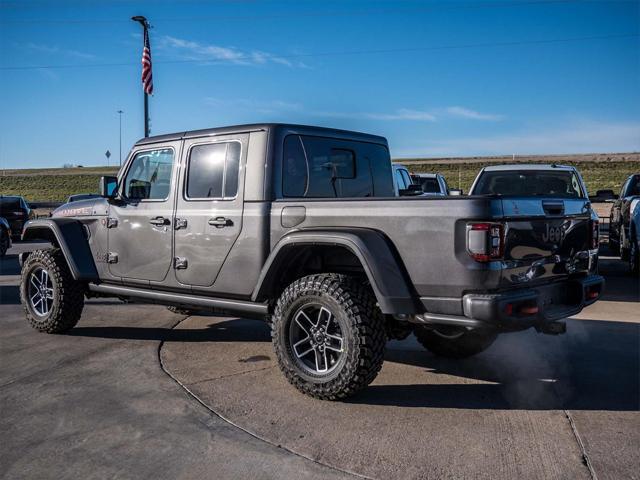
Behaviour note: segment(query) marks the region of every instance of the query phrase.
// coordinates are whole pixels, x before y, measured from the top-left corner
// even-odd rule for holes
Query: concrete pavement
[[[175,478],[316,478],[349,477],[346,471],[377,478],[639,478],[640,465],[640,373],[639,287],[613,259],[602,261],[608,282],[607,297],[569,322],[567,336],[543,336],[531,331],[502,336],[490,350],[465,361],[442,360],[426,352],[412,339],[389,343],[385,366],[371,388],[347,402],[333,403],[308,399],[287,384],[276,368],[266,326],[255,320],[201,316],[181,317],[157,306],[129,305],[114,301],[89,301],[80,324],[67,335],[41,335],[27,327],[17,297],[17,263],[14,255],[0,263],[0,393],[2,446],[0,450],[0,475],[9,478],[138,478],[142,477]]]

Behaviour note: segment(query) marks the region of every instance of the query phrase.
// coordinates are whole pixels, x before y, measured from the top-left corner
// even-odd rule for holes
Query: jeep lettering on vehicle
[[[561,226],[552,226],[546,223],[546,230],[542,235],[542,239],[544,243],[560,243],[564,240],[565,234],[565,229]]]

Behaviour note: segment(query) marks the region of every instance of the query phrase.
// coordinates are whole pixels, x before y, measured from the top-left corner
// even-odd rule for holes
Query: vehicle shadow
[[[143,340],[169,342],[271,342],[269,329],[265,322],[259,320],[243,319],[238,318],[209,324],[207,328],[189,329],[183,329],[152,327],[106,326],[78,326],[66,333],[66,335],[73,336],[105,338],[114,339]]]
[[[19,287],[15,285],[0,285],[0,305],[11,305],[20,304],[20,298]]]
[[[20,275],[21,271],[18,259],[18,255],[14,254],[8,254],[4,257],[0,258],[0,276],[11,275]]]
[[[373,385],[349,401],[363,404],[413,407],[495,409],[567,409],[625,411],[636,411],[640,409],[640,324],[585,320],[569,320],[570,334],[560,337],[550,337],[528,332],[503,335],[489,350],[472,358],[461,360],[439,358],[426,351],[388,348],[386,361],[423,368],[426,374],[440,376],[440,380],[432,384],[407,385],[403,384],[385,385]],[[484,383],[454,383],[451,377],[463,378]]]

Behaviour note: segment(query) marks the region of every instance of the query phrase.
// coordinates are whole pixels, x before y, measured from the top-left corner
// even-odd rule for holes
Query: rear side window
[[[186,192],[187,199],[233,198],[237,195],[241,147],[239,142],[220,142],[212,144],[196,145],[191,148],[189,156]]]
[[[290,135],[285,138],[283,154],[282,189],[284,197],[331,198],[383,196],[393,196],[393,188],[388,150],[382,145],[320,137]]]
[[[485,171],[480,178],[473,193],[477,195],[490,194],[522,196],[549,196],[567,198],[583,198],[583,194],[578,177],[575,172],[567,171],[548,171],[536,170],[524,171]]]

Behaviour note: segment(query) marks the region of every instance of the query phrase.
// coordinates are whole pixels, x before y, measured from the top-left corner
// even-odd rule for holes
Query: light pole
[[[121,110],[116,111],[119,115],[119,162],[121,168],[122,162],[122,114],[125,113]]]
[[[147,20],[144,16],[134,16],[130,18],[136,22],[140,23],[143,28],[143,39],[144,43],[143,52],[143,69],[145,62],[145,52],[148,52],[148,67],[151,68],[150,51],[148,41],[148,31],[150,26]],[[144,134],[145,138],[149,136],[149,119],[148,94],[145,88],[144,95]]]

